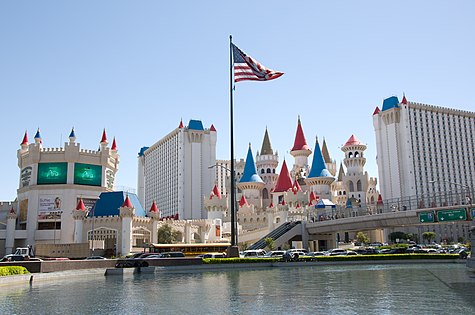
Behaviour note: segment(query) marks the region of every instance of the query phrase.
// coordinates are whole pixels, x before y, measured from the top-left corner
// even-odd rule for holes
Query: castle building
[[[188,126],[184,126],[182,121],[177,128],[151,146],[141,148],[138,158],[138,195],[142,204],[148,205],[155,201],[163,216],[168,217],[177,216],[182,219],[198,219],[207,218],[207,212],[203,202],[203,196],[208,194],[215,182],[215,171],[209,167],[216,164],[216,146],[217,132],[213,125],[206,130],[200,120],[190,120]]]
[[[429,105],[408,101],[404,95],[401,102],[394,96],[384,100],[381,111],[377,106],[373,114],[373,122],[376,138],[377,160],[381,193],[384,200],[413,197],[423,206],[429,206],[429,196],[443,192],[451,192],[458,191],[460,196],[464,195],[473,196],[473,190],[475,186],[475,112],[471,112]]]
[[[75,225],[73,217],[73,211],[80,198],[88,211],[93,207],[102,192],[113,190],[115,178],[119,163],[119,157],[115,137],[111,147],[109,147],[105,129],[103,132],[98,151],[82,149],[76,141],[75,130],[71,130],[69,141],[64,144],[64,148],[47,148],[43,146],[43,140],[38,128],[34,138],[34,143],[29,143],[26,131],[17,154],[20,172],[19,185],[17,192],[17,201],[8,214],[6,235],[4,239],[5,253],[9,253],[17,247],[47,243],[60,244],[73,243]]]

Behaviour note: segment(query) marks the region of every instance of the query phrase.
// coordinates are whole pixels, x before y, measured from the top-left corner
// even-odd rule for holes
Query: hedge
[[[300,256],[297,261],[319,261],[323,262],[340,261],[364,261],[387,260],[409,260],[432,259],[436,260],[445,259],[459,259],[459,254],[376,254],[374,255],[361,255],[339,256]],[[202,260],[204,264],[222,264],[245,263],[279,262],[285,261],[282,258],[207,258]]]
[[[0,276],[5,276],[16,275],[27,274],[31,273],[24,267],[20,266],[7,266],[5,267],[0,267]]]

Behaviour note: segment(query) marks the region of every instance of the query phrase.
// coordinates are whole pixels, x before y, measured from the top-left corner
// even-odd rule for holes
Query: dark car
[[[182,252],[164,252],[159,254],[159,258],[180,258],[185,257],[184,253]]]
[[[91,257],[87,257],[86,260],[106,260],[107,258],[100,256],[89,256]]]

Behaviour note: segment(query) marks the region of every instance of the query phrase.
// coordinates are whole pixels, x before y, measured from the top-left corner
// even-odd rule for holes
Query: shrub
[[[24,267],[20,266],[7,266],[5,267],[0,267],[0,276],[5,276],[16,275],[27,274],[31,273]]]

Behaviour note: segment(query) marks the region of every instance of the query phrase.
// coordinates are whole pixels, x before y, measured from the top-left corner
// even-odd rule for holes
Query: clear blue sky
[[[32,142],[35,130],[40,127],[45,147],[62,147],[73,125],[82,148],[97,149],[105,127],[110,141],[116,136],[121,159],[116,185],[136,187],[137,153],[141,147],[151,145],[176,127],[180,120],[201,119],[206,127],[214,124],[218,132],[217,158],[229,160],[229,34],[237,46],[269,68],[285,72],[281,78],[268,82],[242,82],[237,84],[235,96],[235,150],[237,158],[244,158],[250,141],[254,152],[260,148],[267,125],[274,150],[279,150],[280,157],[294,162],[288,152],[293,144],[299,114],[308,143],[313,149],[316,136],[326,139],[331,157],[339,162],[344,158],[340,148],[353,133],[367,145],[367,169],[371,176],[377,176],[375,138],[371,115],[384,98],[395,95],[401,98],[404,91],[409,101],[475,111],[474,68],[475,1],[271,1],[3,1],[0,5],[0,58],[1,158],[0,200],[6,201],[15,199],[19,180],[16,152],[26,129]]]

